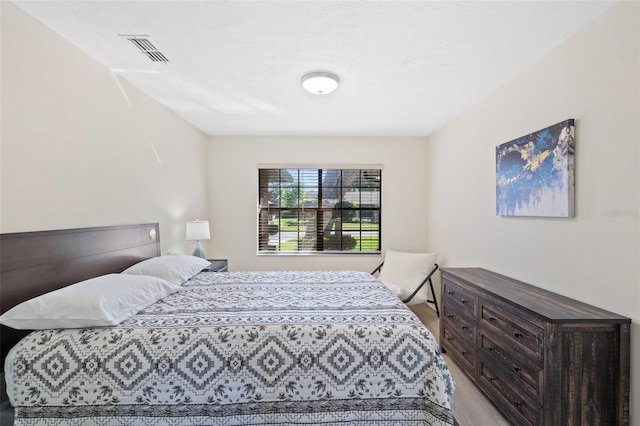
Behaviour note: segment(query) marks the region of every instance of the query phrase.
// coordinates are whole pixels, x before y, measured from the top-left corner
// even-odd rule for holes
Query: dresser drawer
[[[478,298],[476,294],[448,280],[443,280],[443,295],[442,293],[443,306],[448,305],[459,313],[466,316],[473,321],[477,321],[476,308],[477,310],[477,302]]]
[[[485,360],[491,361],[495,364],[503,366],[503,379],[510,387],[521,389],[524,393],[540,403],[542,402],[542,369],[537,365],[519,356],[515,356],[512,347],[505,347],[498,343],[485,333],[481,332],[479,337],[480,341],[480,356]]]
[[[469,317],[458,310],[456,305],[445,304],[442,309],[443,326],[447,329],[455,330],[459,334],[464,337],[473,342],[476,338],[476,323],[469,318]]]
[[[535,425],[539,424],[540,418],[540,409],[541,405],[527,395],[522,393],[520,388],[512,387],[508,380],[504,380],[507,374],[502,367],[487,361],[484,357],[480,357],[478,361],[479,365],[479,379],[483,388],[487,391],[495,395],[502,403],[500,404],[503,409],[506,409],[506,413],[513,423],[520,425]]]
[[[511,312],[489,302],[482,300],[480,309],[481,313],[480,328],[489,330],[496,340],[505,348],[509,347],[512,348],[511,352],[518,353],[522,356],[535,362],[541,365],[543,358],[543,351],[544,329],[529,320],[520,313],[518,317]]]
[[[447,354],[454,358],[460,367],[467,370],[469,372],[474,372],[477,360],[477,356],[474,347],[474,343],[452,331],[445,329],[444,332],[444,342],[442,342],[443,347],[447,350]]]

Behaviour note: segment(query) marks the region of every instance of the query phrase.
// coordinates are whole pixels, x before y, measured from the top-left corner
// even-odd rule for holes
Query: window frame
[[[293,256],[380,255],[382,251],[382,183],[383,167],[379,164],[323,164],[257,164],[257,227],[256,231],[257,254],[261,256]],[[293,250],[272,249],[278,247],[283,241],[279,239],[277,245],[269,245],[272,233],[270,229],[273,212],[278,212],[276,225],[280,225],[283,217],[282,212],[295,212],[295,217],[298,222],[298,230],[289,232],[297,232],[299,245],[302,241],[300,235],[308,231],[300,231],[300,218],[310,213],[315,216],[315,239],[311,238],[313,248],[296,246]],[[298,174],[294,185],[287,187],[298,193],[297,205],[293,206],[282,206],[282,191],[276,207],[263,207],[264,197],[269,201],[269,183],[277,182],[280,192],[282,188],[282,176],[278,175],[277,180],[271,180],[267,175],[265,183],[262,174],[265,169],[270,173],[295,170]],[[333,186],[329,188],[340,189],[339,202],[333,207],[323,206],[323,188],[324,173],[330,171],[340,171],[340,186]],[[358,229],[343,230],[344,221],[334,221],[335,212],[340,212],[340,217],[357,211],[360,220],[362,212],[374,212],[370,214],[376,219],[377,229],[363,229],[363,222],[359,221]],[[300,192],[304,189],[317,189],[317,198],[313,207],[306,205],[300,206]],[[360,195],[358,204],[353,207],[345,207],[343,203],[347,201],[345,195],[350,192],[348,188],[355,188]],[[357,186],[343,186],[344,170],[357,170]],[[302,171],[308,173],[313,170],[318,173],[316,185],[305,185],[299,177]],[[325,249],[325,238],[340,234],[339,241],[340,249]],[[377,240],[377,248],[361,247],[363,232]],[[363,192],[377,192],[376,200],[377,204],[362,205]],[[356,234],[356,249],[343,249],[344,235],[352,236]],[[379,181],[372,186],[364,185],[365,180],[373,179]],[[364,188],[374,188],[374,191],[363,191]],[[372,176],[365,171],[373,171],[373,177],[365,177]],[[280,231],[278,227],[278,238],[280,238]],[[316,243],[321,240],[319,248]],[[331,226],[328,230],[325,226]]]

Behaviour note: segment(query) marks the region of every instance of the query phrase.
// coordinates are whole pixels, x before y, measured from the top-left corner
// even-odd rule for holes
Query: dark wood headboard
[[[14,233],[0,234],[0,314],[5,312],[23,301],[86,279],[111,273],[117,273],[142,260],[160,255],[159,223],[142,224]],[[27,332],[15,330],[2,326],[1,331],[2,369],[6,353]]]

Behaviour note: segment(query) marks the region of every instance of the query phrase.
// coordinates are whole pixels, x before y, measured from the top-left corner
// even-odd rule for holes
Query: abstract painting
[[[530,134],[500,145],[496,146],[496,214],[502,216],[525,216],[574,217],[574,179],[575,133],[574,119],[569,119]]]

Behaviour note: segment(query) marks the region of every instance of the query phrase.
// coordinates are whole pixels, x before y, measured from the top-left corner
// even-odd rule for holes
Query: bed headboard
[[[158,223],[141,224],[16,233],[0,234],[0,314],[26,300],[89,278],[111,273],[117,273],[142,260],[160,255],[160,236]],[[4,365],[4,358],[9,349],[27,333],[2,326],[1,333],[2,370]]]

